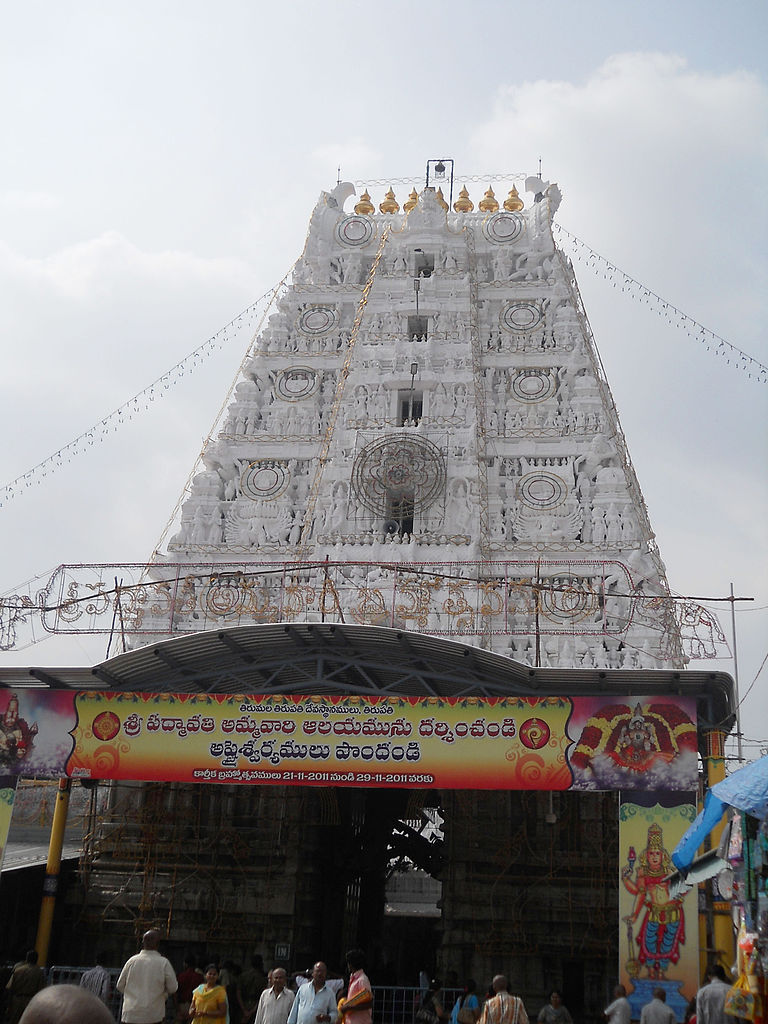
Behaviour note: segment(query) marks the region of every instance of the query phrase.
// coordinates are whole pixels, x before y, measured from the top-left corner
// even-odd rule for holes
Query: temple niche
[[[290,286],[280,298],[245,362],[229,406],[182,501],[175,531],[157,566],[172,558],[189,573],[173,612],[173,633],[282,620],[388,626],[457,640],[534,667],[682,669],[684,661],[674,621],[661,597],[669,594],[665,573],[613,403],[588,326],[571,266],[554,244],[551,218],[561,199],[557,186],[546,187],[526,204],[513,186],[504,200],[489,188],[476,206],[464,189],[451,209],[440,191],[427,187],[400,202],[391,190],[378,205],[345,183],[320,195]],[[172,798],[132,794],[138,851],[142,822],[164,815],[175,824],[187,804],[207,822],[253,822],[227,852],[233,869],[252,864],[247,887],[222,890],[217,941],[246,942],[240,906],[248,909],[259,935],[279,930],[306,961],[345,942],[362,941],[380,964],[415,938],[383,922],[384,878],[396,856],[406,856],[442,885],[440,918],[421,947],[430,967],[484,980],[503,966],[523,992],[537,999],[549,985],[569,983],[585,1011],[602,1009],[604,976],[614,968],[618,927],[610,892],[616,873],[616,800],[610,796],[497,792],[432,794],[328,791],[316,805],[298,791],[234,789],[210,796],[175,786]],[[114,882],[117,858],[107,838],[93,839],[90,914]],[[426,819],[441,822],[435,849],[392,839],[404,822],[417,834]],[[328,918],[328,903],[309,896],[318,880],[332,878],[338,913]],[[177,907],[189,943],[208,941],[196,931],[191,908]],[[205,861],[193,886],[203,906],[210,865]],[[168,632],[160,611],[147,610],[143,625]],[[154,866],[160,876],[174,854],[170,840]],[[420,963],[401,963],[413,984]]]

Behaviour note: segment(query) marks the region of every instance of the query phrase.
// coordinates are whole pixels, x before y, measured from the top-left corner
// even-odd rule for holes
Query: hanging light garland
[[[553,231],[561,238],[565,238],[573,255],[596,274],[600,273],[616,287],[620,285],[621,291],[655,309],[658,314],[712,351],[726,359],[727,364],[733,365],[760,383],[768,383],[768,367],[718,335],[642,284],[592,249],[584,242],[557,223],[553,223]]]
[[[25,490],[41,483],[43,479],[105,439],[107,435],[133,419],[138,413],[148,410],[152,402],[165,397],[172,387],[179,383],[185,373],[194,371],[217,351],[222,349],[245,327],[252,327],[262,314],[265,306],[271,304],[285,282],[285,276],[280,283],[267,291],[212,336],[150,384],[80,435],[26,472],[0,488],[0,507],[7,504]]]
[[[358,188],[375,187],[382,187],[386,188],[396,185],[417,185],[424,182],[424,174],[400,179],[396,177],[375,179],[358,180],[352,183]],[[460,175],[461,183],[468,183],[510,181],[521,181],[526,178],[526,174],[521,172],[512,172],[504,174],[464,175]]]

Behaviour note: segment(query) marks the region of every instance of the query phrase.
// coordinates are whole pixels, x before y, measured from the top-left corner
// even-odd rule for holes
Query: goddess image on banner
[[[634,795],[621,803],[619,841],[621,850],[627,853],[620,870],[620,957],[619,972],[621,980],[627,989],[633,1017],[639,1017],[641,1008],[653,998],[653,990],[658,987],[665,988],[668,1003],[681,1021],[688,1002],[696,993],[698,986],[698,931],[696,888],[684,896],[672,897],[666,877],[674,870],[669,854],[696,815],[695,796],[691,794],[649,793]]]

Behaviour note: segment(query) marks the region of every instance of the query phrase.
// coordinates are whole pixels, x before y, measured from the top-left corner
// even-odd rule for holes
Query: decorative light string
[[[142,390],[80,435],[26,472],[0,488],[0,508],[25,490],[42,482],[43,478],[63,467],[98,442],[103,442],[106,436],[134,418],[140,411],[145,410],[158,398],[163,398],[172,387],[176,385],[187,372],[192,372],[196,369],[217,350],[222,349],[243,327],[252,325],[265,302],[270,302],[284,281],[271,288],[203,343]]]
[[[507,174],[464,175],[454,174],[454,182],[468,183],[510,181],[520,181],[526,179],[526,174],[521,172],[511,172]],[[425,179],[423,174],[414,177],[359,180],[352,183],[358,188],[375,187],[388,187],[396,185],[413,185],[423,183]],[[438,179],[438,183],[449,179]]]
[[[658,314],[712,351],[726,359],[727,364],[732,364],[760,383],[768,383],[768,367],[712,331],[648,288],[592,249],[580,239],[557,223],[553,223],[553,230],[557,235],[565,237],[577,259],[597,274],[603,273],[604,278],[611,281],[614,287],[621,286],[621,291],[656,309]]]

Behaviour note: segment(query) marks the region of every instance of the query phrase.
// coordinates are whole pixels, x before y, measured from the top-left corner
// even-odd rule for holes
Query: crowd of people
[[[143,935],[141,950],[127,960],[114,986],[122,999],[120,1024],[165,1024],[171,1002],[174,1024],[373,1024],[373,991],[366,970],[365,953],[355,948],[346,954],[347,977],[330,975],[324,961],[317,961],[310,970],[290,973],[279,964],[266,973],[261,957],[256,954],[245,971],[231,961],[203,967],[189,956],[178,976],[159,948],[161,933],[154,928]],[[46,985],[45,971],[37,965],[37,954],[32,951],[14,969],[7,986],[5,1024],[115,1024],[109,1008],[113,997],[111,974],[98,954],[95,966],[82,974],[79,985]],[[446,990],[439,979],[420,979],[421,995],[414,1007],[414,1024],[532,1024],[521,997],[510,992],[506,976],[497,973],[482,998],[473,979],[469,978],[455,999],[456,981]],[[729,986],[722,968],[714,967],[689,1007],[684,1024],[726,1024],[724,1005]],[[658,987],[640,1013],[640,1024],[676,1024],[674,1011],[666,1005],[665,988]],[[553,989],[536,1017],[536,1024],[575,1024],[558,991]],[[606,1024],[630,1024],[633,1011],[623,986],[618,984],[604,1013]]]

